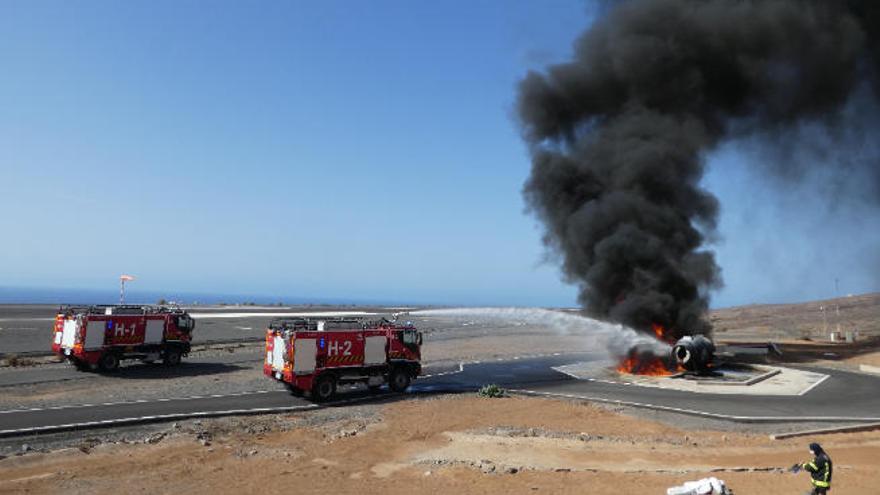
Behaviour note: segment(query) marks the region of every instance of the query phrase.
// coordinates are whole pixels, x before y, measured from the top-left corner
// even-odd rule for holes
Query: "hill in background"
[[[713,325],[716,338],[722,340],[768,340],[781,341],[794,339],[803,340],[829,341],[829,333],[838,329],[842,332],[857,330],[861,336],[880,336],[880,292],[861,295],[854,295],[833,299],[790,304],[758,304],[719,309],[711,311],[710,318]]]

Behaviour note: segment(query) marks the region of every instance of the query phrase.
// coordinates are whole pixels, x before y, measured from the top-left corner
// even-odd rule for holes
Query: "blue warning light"
[[[319,340],[319,345],[320,349],[324,349],[325,345],[325,338],[323,337],[322,336]]]

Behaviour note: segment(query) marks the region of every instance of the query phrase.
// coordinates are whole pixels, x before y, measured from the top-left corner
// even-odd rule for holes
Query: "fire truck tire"
[[[312,399],[318,402],[323,402],[329,400],[335,395],[336,389],[336,381],[334,376],[330,374],[326,374],[319,377],[313,386],[311,393]]]
[[[72,363],[77,371],[83,372],[87,372],[92,370],[91,365],[88,363],[80,361],[73,361]]]
[[[381,389],[381,385],[368,385],[368,390],[371,392],[376,393],[380,391]]]
[[[408,370],[402,367],[396,367],[392,369],[389,378],[389,388],[395,392],[403,392],[409,387],[411,380]]]
[[[292,395],[296,397],[301,397],[304,395],[304,391],[301,389],[289,383],[285,383],[285,385],[288,390],[291,394]]]
[[[103,371],[107,372],[111,372],[116,371],[119,367],[120,361],[119,356],[112,352],[107,352],[101,356],[98,362],[98,367]]]
[[[174,348],[170,348],[165,351],[163,359],[163,364],[166,366],[178,366],[181,362],[181,358],[182,354],[180,350]]]

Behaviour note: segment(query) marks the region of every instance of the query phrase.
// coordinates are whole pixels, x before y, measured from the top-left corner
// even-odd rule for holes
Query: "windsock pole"
[[[124,304],[125,298],[125,282],[127,281],[134,280],[134,277],[129,275],[120,275],[120,305]]]

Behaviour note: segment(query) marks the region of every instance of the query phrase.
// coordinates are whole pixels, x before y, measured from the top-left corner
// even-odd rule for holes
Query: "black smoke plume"
[[[648,331],[654,323],[670,329],[669,338],[711,330],[706,318],[710,290],[722,286],[720,270],[706,244],[715,234],[719,205],[713,194],[701,187],[705,155],[727,138],[767,135],[770,140],[795,134],[785,130],[807,123],[817,123],[830,130],[852,125],[843,110],[856,94],[866,94],[875,103],[878,90],[880,1],[714,0],[645,0],[618,3],[576,42],[573,61],[528,74],[519,87],[518,112],[532,157],[532,172],[523,190],[528,204],[545,226],[545,244],[561,255],[566,278],[580,286],[580,302],[589,313]],[[871,160],[857,164],[866,179],[880,185],[880,166]],[[785,172],[787,164],[770,161],[754,165],[767,167],[767,175]]]

